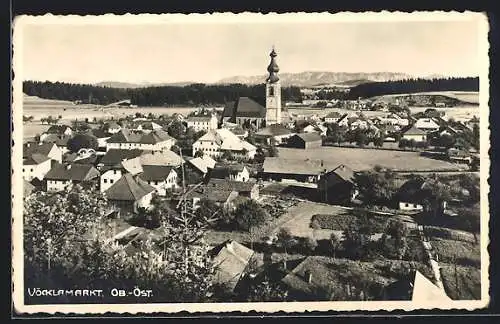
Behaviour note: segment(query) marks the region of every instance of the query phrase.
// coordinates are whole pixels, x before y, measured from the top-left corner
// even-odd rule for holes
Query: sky
[[[325,71],[338,72],[402,72],[417,76],[437,74],[448,76],[478,76],[480,67],[480,54],[478,50],[479,28],[476,20],[444,21],[334,22],[274,22],[270,19],[257,23],[245,22],[239,23],[163,23],[111,24],[35,23],[22,25],[22,72],[24,80],[54,81],[88,83],[107,81],[142,83],[175,82],[215,82],[225,77],[238,76],[264,75],[269,61],[269,52],[274,44],[278,54],[277,61],[281,72]]]

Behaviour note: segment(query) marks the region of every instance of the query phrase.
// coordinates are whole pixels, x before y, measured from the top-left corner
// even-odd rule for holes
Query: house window
[[[113,170],[113,174],[117,174],[117,170]]]
[[[32,168],[31,167],[30,172],[33,172],[35,170]]]
[[[271,87],[269,89],[269,96],[274,96],[274,89],[275,88]]]
[[[405,203],[405,207],[409,207],[409,204],[407,203]]]
[[[104,179],[103,182],[106,183],[107,183],[107,179]]]
[[[114,180],[112,179],[110,179],[110,183],[113,184]]]
[[[23,167],[22,172],[25,172],[25,169]]]

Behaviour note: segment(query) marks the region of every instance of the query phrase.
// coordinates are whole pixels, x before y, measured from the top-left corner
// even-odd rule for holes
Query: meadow
[[[373,169],[374,166],[379,165],[386,168],[390,168],[396,171],[404,171],[408,172],[413,171],[421,172],[426,171],[460,171],[465,167],[445,161],[432,159],[420,156],[419,152],[405,151],[397,151],[353,148],[331,147],[321,147],[319,148],[305,149],[283,148],[279,148],[279,157],[286,159],[297,159],[304,160],[308,159],[315,160],[323,160],[325,165],[334,168],[342,164],[346,165],[355,171],[361,171]]]

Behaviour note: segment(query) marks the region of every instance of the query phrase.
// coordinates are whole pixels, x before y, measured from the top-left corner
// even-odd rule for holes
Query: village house
[[[179,167],[185,162],[179,155],[174,152],[170,150],[163,150],[161,151],[145,151],[140,154],[140,160],[142,165],[155,165],[166,166]]]
[[[124,159],[116,164],[108,166],[104,166],[101,168],[100,187],[100,191],[104,192],[113,185],[125,174],[130,174],[134,176],[144,172],[140,160],[140,156],[128,159]]]
[[[126,173],[117,181],[113,185],[107,189],[104,193],[110,203],[116,208],[122,211],[137,213],[142,208],[148,210],[152,208],[151,202],[155,191],[154,187],[150,185],[140,178],[129,173]]]
[[[58,164],[52,168],[45,176],[46,184],[46,190],[49,192],[57,192],[71,189],[74,184],[88,184],[99,178],[99,171],[94,166],[86,164],[66,164],[68,165]]]
[[[152,121],[147,120],[145,121],[138,121],[134,123],[136,125],[132,129],[137,132],[142,132],[146,134],[147,134],[153,131],[162,130],[162,126]]]
[[[356,193],[354,179],[354,171],[345,165],[341,165],[330,171],[325,172],[321,175],[318,181],[318,188],[323,201],[325,202],[332,203],[349,202],[356,197]]]
[[[175,139],[168,135],[165,131],[158,129],[148,133],[133,131],[126,129],[122,129],[117,133],[112,135],[107,141],[106,150],[115,149],[137,149],[154,151],[169,150],[175,143]]]
[[[139,175],[139,178],[143,180],[153,187],[154,187],[157,192],[160,196],[166,196],[167,190],[174,190],[178,188],[178,176],[176,172],[173,167],[169,166],[157,165],[142,165],[142,171]]]
[[[225,152],[229,152],[237,156],[244,158],[253,159],[256,153],[256,147],[249,143],[239,138],[227,129],[218,129],[216,130],[211,130],[197,140],[192,147],[193,152],[192,153],[195,157],[196,152],[200,151],[213,158],[218,158]]]
[[[122,128],[117,122],[113,121],[112,121],[105,124],[103,129],[108,133],[113,134],[118,133]]]
[[[31,181],[34,179],[43,180],[45,176],[51,168],[52,164],[51,159],[45,155],[37,153],[34,153],[26,157],[23,157],[23,170],[22,168],[23,179],[27,181]]]
[[[423,211],[426,203],[432,201],[433,196],[431,192],[425,179],[418,177],[407,181],[403,184],[395,195],[395,201],[397,202],[399,210],[410,211]],[[440,201],[437,207],[444,211],[446,209],[447,203],[446,201]]]
[[[468,152],[460,149],[454,148],[449,148],[446,152],[448,159],[452,162],[466,164],[471,164],[472,160],[472,155]]]
[[[232,202],[238,196],[238,192],[232,189],[224,190],[220,189],[216,190],[207,186],[198,186],[193,189],[186,194],[186,200],[188,200],[191,205],[193,210],[199,209],[199,204],[201,200],[209,200],[222,207],[227,210],[233,210],[235,206]]]
[[[245,165],[241,164],[231,164],[229,165],[216,165],[213,169],[209,171],[208,177],[211,179],[224,179],[236,181],[240,181],[244,182],[249,181],[250,177],[249,171]]]
[[[40,144],[44,144],[51,143],[56,144],[59,149],[61,150],[62,154],[64,154],[68,152],[67,145],[68,141],[72,138],[72,135],[68,135],[62,134],[64,135],[53,134],[49,134],[45,136],[44,135],[43,139],[40,139]]]
[[[263,164],[262,171],[259,175],[263,180],[269,180],[287,182],[294,181],[306,183],[317,183],[322,173],[330,168],[321,160],[312,160],[308,159],[304,160],[300,159],[286,159],[278,157],[266,157]]]
[[[401,301],[410,300],[417,303],[440,302],[450,302],[451,298],[446,293],[444,289],[437,286],[429,279],[417,270],[412,270],[407,276],[384,287],[381,298],[383,300],[388,300]]]
[[[44,141],[45,138],[50,135],[59,135],[72,136],[73,132],[72,128],[66,125],[53,125],[49,127],[49,129],[40,135],[40,141]]]
[[[53,143],[49,143],[39,144],[35,142],[28,142],[23,145],[23,158],[27,158],[33,154],[40,154],[46,156],[52,160],[61,163],[63,154],[61,149],[57,145]]]
[[[203,131],[207,131],[217,129],[218,125],[218,120],[215,114],[211,114],[207,116],[190,116],[185,119],[186,125],[187,123],[187,128],[193,128],[196,132]]]
[[[335,111],[333,111],[325,116],[324,121],[326,123],[337,123],[342,116],[339,112]]]
[[[328,128],[320,124],[311,124],[307,126],[303,129],[304,134],[305,133],[316,133],[320,135],[321,136],[326,136],[326,135]]]
[[[259,262],[262,258],[251,249],[235,241],[229,240],[217,246],[210,251],[212,257],[214,262],[217,266],[216,272],[214,278],[214,283],[219,284],[228,292],[234,292],[242,279],[253,270],[252,266],[257,267],[263,262]]]
[[[290,147],[304,149],[318,148],[322,146],[322,139],[320,135],[316,133],[300,133],[290,137],[287,141],[287,146]]]
[[[421,130],[425,132],[429,132],[436,131],[440,129],[440,126],[438,122],[437,122],[432,118],[419,118],[415,123],[413,126],[416,128]]]
[[[338,125],[342,127],[349,127],[349,121],[350,115],[348,114],[344,114],[336,121],[337,125]]]
[[[104,154],[98,163],[97,166],[99,170],[108,167],[120,166],[124,160],[132,159],[140,156],[145,153],[149,153],[150,152],[138,149],[110,149]]]
[[[191,172],[197,172],[201,177],[205,177],[209,172],[209,171],[215,167],[216,163],[215,159],[214,161],[210,156],[204,154],[203,156],[189,159],[187,160],[188,164],[191,168],[190,169]]]
[[[411,128],[403,132],[402,137],[402,139],[404,139],[409,141],[413,140],[416,142],[426,142],[427,140],[427,133],[424,131],[414,126],[411,127]]]
[[[98,147],[99,150],[106,151],[107,141],[112,135],[112,134],[107,132],[103,129],[89,129],[87,133],[88,135],[93,136],[97,139]]]
[[[395,113],[391,113],[387,115],[382,117],[380,116],[376,117],[377,124],[378,123],[383,125],[387,125],[398,126],[399,128],[406,127],[409,125],[409,120],[408,118],[404,118]]]
[[[291,137],[297,133],[292,131],[288,128],[280,124],[273,124],[273,125],[263,128],[254,134],[256,142],[262,143],[270,146],[273,142],[279,145],[285,143]]]
[[[255,200],[259,198],[259,188],[258,183],[249,181],[245,182],[237,181],[222,179],[216,179],[212,178],[206,183],[205,187],[211,189],[215,191],[233,191],[237,192],[239,196],[244,197]]]

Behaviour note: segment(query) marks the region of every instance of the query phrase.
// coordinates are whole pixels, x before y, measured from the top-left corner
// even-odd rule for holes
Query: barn
[[[287,142],[289,147],[305,149],[316,148],[318,148],[322,146],[322,139],[320,135],[316,133],[301,133],[293,136],[289,138]]]

